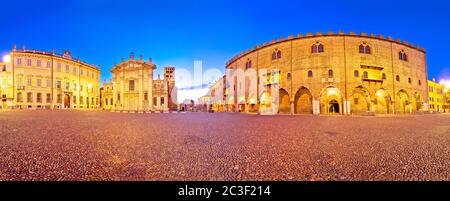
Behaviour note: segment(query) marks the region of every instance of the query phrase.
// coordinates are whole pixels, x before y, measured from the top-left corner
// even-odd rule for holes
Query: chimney
[[[130,55],[130,60],[134,60],[134,52],[131,52]]]
[[[142,53],[140,56],[140,59],[142,62],[143,58]]]

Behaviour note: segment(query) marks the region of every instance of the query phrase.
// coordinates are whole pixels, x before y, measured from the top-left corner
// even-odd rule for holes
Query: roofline
[[[64,55],[56,54],[53,52],[49,52],[37,50],[31,50],[27,49],[23,50],[17,49],[16,50],[12,50],[12,53],[28,53],[42,55],[53,57],[55,57],[82,64],[90,67],[91,68],[101,71],[100,70],[97,66],[88,63],[78,59],[64,57],[62,56]]]
[[[291,35],[285,40],[283,36],[279,39],[275,39],[270,42],[266,42],[253,47],[253,48],[245,50],[240,53],[229,60],[226,64],[226,66],[239,59],[249,54],[264,48],[277,44],[281,43],[295,40],[304,39],[324,37],[346,36],[364,38],[381,40],[382,41],[390,42],[409,47],[415,49],[424,53],[426,53],[426,50],[417,44],[415,45],[406,41],[402,41],[399,39],[393,39],[390,35],[386,38],[380,34],[377,36],[372,33],[368,36],[364,31],[358,35],[353,32],[346,33],[342,31],[335,33],[330,31],[324,35],[322,32],[318,32],[314,35],[313,33],[306,33],[306,35],[298,34],[297,36]]]

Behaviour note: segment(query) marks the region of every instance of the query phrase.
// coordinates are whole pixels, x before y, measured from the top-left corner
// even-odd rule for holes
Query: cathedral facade
[[[171,67],[165,67],[164,76],[162,80],[159,75],[156,80],[153,79],[154,71],[156,67],[151,58],[147,61],[144,61],[142,55],[136,60],[132,52],[128,60],[126,62],[123,58],[120,64],[115,64],[111,70],[112,78],[110,83],[104,83],[104,86],[102,90],[102,107],[104,110],[121,111],[136,111],[140,112],[149,111],[168,111],[170,107],[170,102],[169,97],[176,96],[176,89],[172,96],[170,89],[174,87],[175,83],[173,79],[175,71],[175,68]]]

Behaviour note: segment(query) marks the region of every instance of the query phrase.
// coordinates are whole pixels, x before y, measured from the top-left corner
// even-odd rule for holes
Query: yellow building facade
[[[175,83],[174,79],[175,67],[165,67],[164,76],[167,79],[162,79],[159,75],[156,80],[153,79],[153,75],[156,65],[152,63],[152,60],[144,61],[142,55],[136,60],[133,53],[131,53],[129,60],[125,61],[123,58],[120,64],[115,64],[111,71],[113,75],[111,82],[104,84],[102,92],[102,106],[104,110],[123,111],[168,111],[170,103],[169,98],[176,97],[176,88],[170,97],[168,92],[175,87]]]
[[[321,33],[291,36],[260,45],[245,51],[231,59],[226,65],[226,106],[228,111],[243,112],[260,112],[272,106],[273,99],[278,102],[277,113],[296,114],[402,114],[428,111],[428,96],[426,54],[424,49],[407,42],[378,35],[362,33],[360,34],[340,32],[336,33],[330,32],[325,34]],[[251,78],[250,74],[239,75],[238,70],[245,72],[252,70],[256,72],[256,78]],[[273,94],[272,88],[276,88],[278,92]]]
[[[24,46],[21,50],[14,47],[10,55],[11,62],[1,64],[2,68],[0,72],[2,103],[1,107],[5,109],[60,109],[64,108],[71,109],[94,109],[99,108],[100,94],[100,70],[95,66],[82,61],[77,58],[72,58],[71,53],[65,50],[62,54],[56,54],[55,51],[49,52],[33,50],[27,50]]]
[[[448,91],[443,84],[438,83],[433,80],[434,81],[429,80],[428,82],[429,110],[431,112],[444,112],[447,108],[447,95]]]

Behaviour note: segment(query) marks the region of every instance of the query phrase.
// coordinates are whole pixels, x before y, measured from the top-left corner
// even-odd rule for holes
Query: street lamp
[[[11,62],[11,57],[8,53],[7,55],[4,55],[2,59],[4,61],[2,62],[9,63]]]

